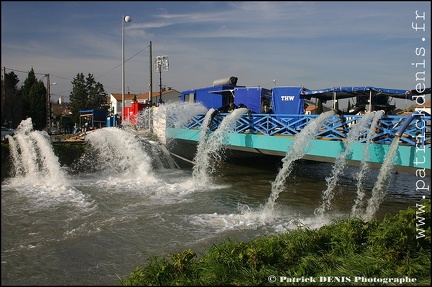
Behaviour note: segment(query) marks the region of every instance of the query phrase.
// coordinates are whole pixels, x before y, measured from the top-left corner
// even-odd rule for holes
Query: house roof
[[[136,97],[137,100],[145,100],[149,99],[149,92],[146,93],[134,94],[129,93],[125,93],[124,95],[125,101],[132,101],[136,95]],[[111,93],[110,95],[116,99],[117,101],[121,101],[122,99],[122,93]],[[175,90],[171,89],[169,90],[162,91],[162,95],[164,95],[172,93],[181,93]],[[157,97],[160,95],[160,91],[153,91],[152,94],[152,99]]]
[[[308,106],[306,109],[306,111],[311,111],[317,109],[318,107],[314,105],[315,106]]]

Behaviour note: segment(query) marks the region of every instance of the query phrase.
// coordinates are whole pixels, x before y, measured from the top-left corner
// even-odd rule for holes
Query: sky
[[[124,31],[125,93],[144,93],[149,91],[151,73],[153,91],[159,91],[160,78],[164,87],[170,87],[179,91],[212,86],[214,81],[233,76],[238,77],[238,85],[271,88],[275,86],[301,86],[311,89],[318,89],[345,86],[368,86],[412,90],[421,82],[430,88],[431,68],[430,21],[431,1],[386,1],[380,2],[348,1],[344,2],[308,1],[303,2],[207,1],[48,1],[1,1],[1,67],[8,73],[12,71],[19,77],[21,87],[32,67],[39,80],[47,81],[44,75],[50,74],[52,100],[57,100],[60,95],[68,102],[73,80],[80,73],[93,75],[96,81],[101,83],[108,94],[122,92],[122,31]],[[156,72],[153,66],[156,56],[168,56],[169,71]],[[397,100],[396,104],[402,108],[411,105],[411,101]],[[425,71],[426,79],[421,80],[415,77]],[[131,16],[132,22],[123,22],[124,16]],[[152,58],[150,62],[150,41]]]

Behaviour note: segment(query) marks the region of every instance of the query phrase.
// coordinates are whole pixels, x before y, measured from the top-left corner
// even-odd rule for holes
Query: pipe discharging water
[[[235,110],[225,117],[218,128],[214,132],[210,133],[208,131],[212,113],[215,111],[211,109],[207,112],[200,131],[200,141],[197,148],[197,152],[194,159],[195,164],[193,168],[193,173],[192,175],[195,182],[201,185],[206,185],[210,180],[209,176],[213,171],[213,166],[211,165],[211,161],[215,162],[221,160],[223,156],[223,146],[226,142],[228,135],[235,130],[236,123],[241,116],[248,112],[248,108],[240,108]]]
[[[375,128],[373,127],[369,128],[369,121],[374,117],[375,113],[369,113],[360,118],[360,119],[350,130],[344,143],[344,149],[336,159],[332,171],[332,175],[326,178],[327,186],[326,190],[323,191],[322,196],[322,202],[320,206],[315,210],[315,215],[322,215],[323,213],[331,208],[331,201],[333,200],[335,193],[335,188],[339,179],[340,175],[342,175],[346,165],[346,160],[347,156],[352,150],[352,144],[358,141],[359,136],[365,133],[369,130]]]
[[[302,129],[300,133],[296,135],[292,144],[289,148],[285,156],[282,160],[283,162],[283,166],[279,171],[275,179],[272,183],[272,187],[270,196],[263,208],[271,213],[274,209],[275,202],[279,196],[280,193],[284,190],[284,186],[287,178],[290,174],[292,170],[292,164],[297,160],[302,158],[308,151],[316,135],[320,129],[322,125],[326,120],[334,115],[334,111],[328,111],[321,114],[316,118],[309,122],[306,127]]]

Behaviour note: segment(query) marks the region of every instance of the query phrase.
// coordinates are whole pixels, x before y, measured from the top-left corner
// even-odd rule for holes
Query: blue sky
[[[126,92],[137,93],[148,92],[150,80],[150,63],[149,46],[151,40],[153,57],[167,55],[169,59],[169,70],[162,72],[162,84],[180,91],[196,88],[212,86],[214,80],[234,76],[238,77],[238,85],[267,87],[280,86],[303,86],[310,89],[318,89],[339,86],[369,86],[400,89],[414,89],[417,83],[415,73],[424,70],[411,64],[425,60],[427,76],[426,86],[430,87],[431,57],[430,33],[431,1],[359,2],[247,2],[235,2],[105,1],[61,1],[57,2],[31,1],[1,1],[1,64],[8,74],[12,70],[20,77],[20,87],[32,67],[41,80],[45,74],[50,74],[51,83],[56,83],[51,89],[54,101],[60,95],[68,97],[72,88],[71,82],[78,73],[91,74],[103,85],[107,93],[121,93],[121,81],[122,19],[124,14],[132,17],[132,22],[124,24],[125,38],[125,82]],[[153,91],[159,90],[159,73],[153,72]],[[412,29],[412,21],[426,26],[426,31]],[[426,55],[417,57],[415,48],[425,47]],[[416,19],[416,10],[419,15],[426,14],[426,20]]]

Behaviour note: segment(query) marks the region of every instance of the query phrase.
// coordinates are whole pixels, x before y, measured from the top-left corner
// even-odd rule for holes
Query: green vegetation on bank
[[[128,276],[119,279],[122,286],[222,286],[226,285],[241,286],[285,286],[289,285],[332,286],[375,286],[379,285],[394,286],[431,286],[431,233],[430,229],[431,217],[430,199],[419,202],[419,206],[400,211],[395,216],[388,216],[381,220],[364,221],[360,219],[350,219],[342,220],[315,230],[300,227],[285,234],[262,237],[249,242],[240,242],[230,239],[211,247],[200,256],[190,249],[163,257],[155,256],[147,259],[145,266],[139,266]],[[402,279],[412,281],[402,283],[393,281]]]

